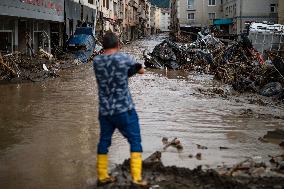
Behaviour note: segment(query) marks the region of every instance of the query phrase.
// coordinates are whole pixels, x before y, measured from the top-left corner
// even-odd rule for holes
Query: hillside
[[[151,0],[151,4],[155,5],[162,8],[168,8],[169,6],[169,0]]]

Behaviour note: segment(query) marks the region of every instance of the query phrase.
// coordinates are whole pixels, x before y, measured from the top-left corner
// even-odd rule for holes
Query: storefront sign
[[[42,20],[46,20],[60,22],[64,22],[64,0],[0,0],[0,15],[11,16],[23,18],[28,18]]]
[[[59,15],[62,11],[63,13],[64,8],[62,7],[65,6],[56,1],[46,0],[20,0],[20,2],[30,4],[37,6],[46,7],[44,8],[56,10]]]

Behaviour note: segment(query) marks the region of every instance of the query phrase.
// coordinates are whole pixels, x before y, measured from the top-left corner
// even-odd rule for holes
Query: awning
[[[233,24],[233,19],[231,18],[228,18],[224,19],[214,19],[213,24],[216,25],[226,25]]]

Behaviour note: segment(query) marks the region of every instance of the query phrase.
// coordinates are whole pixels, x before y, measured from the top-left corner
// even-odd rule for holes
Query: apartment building
[[[174,28],[176,22],[179,22],[179,27],[186,27],[193,26],[202,27],[210,25],[214,25],[226,31],[231,34],[239,34],[245,30],[248,23],[253,22],[261,22],[265,21],[269,23],[278,23],[278,4],[280,2],[279,7],[283,7],[284,1],[282,0],[171,0],[172,15],[171,16],[171,27]],[[283,23],[283,17],[284,11],[279,13],[279,21]]]
[[[96,27],[96,31],[98,35],[102,36],[104,32],[109,30],[119,33],[122,41],[129,41],[137,38],[141,36],[145,36],[150,28],[149,20],[150,18],[150,5],[148,0],[100,0],[99,9],[99,13]]]
[[[139,18],[137,25],[138,27],[139,32],[138,37],[141,37],[146,36],[147,33],[149,33],[150,25],[149,27],[150,11],[150,2],[149,4],[148,0],[139,0],[138,18]]]
[[[147,20],[146,23],[146,36],[151,35],[151,3],[149,0],[146,4],[146,8],[147,12],[146,19]]]
[[[235,34],[239,34],[245,31],[247,24],[251,22],[261,22],[265,21],[271,23],[278,23],[278,2],[283,0],[223,0],[222,10],[223,14],[223,19],[216,20],[214,24],[219,25],[227,26],[229,33]]]
[[[171,1],[176,1],[177,15],[181,27],[192,26],[196,26],[200,27],[207,26],[213,24],[213,20],[215,19],[222,18],[221,8],[222,2],[222,0],[173,0]]]
[[[171,30],[169,30],[170,28],[170,16],[171,10],[168,8],[162,8],[161,10],[160,27],[160,31],[163,32],[167,32]]]
[[[151,27],[151,34],[154,34],[159,33],[160,29],[160,25],[161,13],[161,8],[160,8],[156,6],[151,6],[150,20],[151,24],[150,23]]]

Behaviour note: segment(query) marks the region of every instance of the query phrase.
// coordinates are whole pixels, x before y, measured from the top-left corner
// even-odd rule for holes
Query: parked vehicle
[[[82,62],[82,63],[86,63],[89,61],[93,54],[99,54],[102,48],[101,47],[96,40],[93,34],[93,28],[89,27],[78,27],[75,32],[73,36],[70,37],[67,43],[67,50],[74,54],[75,58]]]

